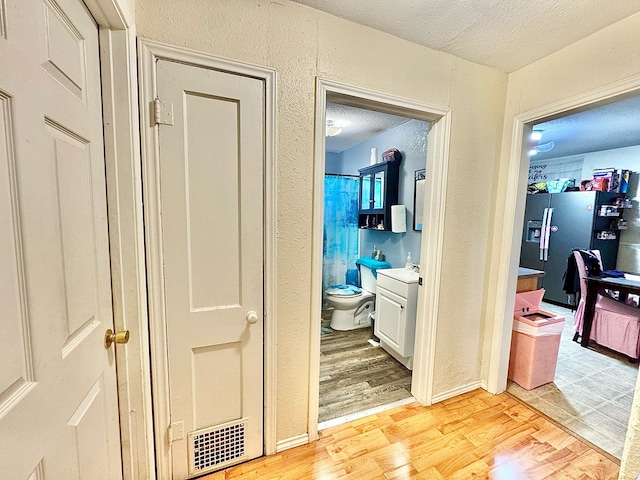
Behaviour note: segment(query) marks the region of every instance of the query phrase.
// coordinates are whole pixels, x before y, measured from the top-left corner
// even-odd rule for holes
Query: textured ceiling
[[[326,116],[327,120],[332,120],[336,126],[342,127],[343,131],[338,135],[331,137],[326,137],[326,142],[325,147],[327,152],[339,153],[356,145],[372,137],[408,121],[408,118],[373,111],[355,107],[332,103],[327,103],[326,110]]]
[[[294,0],[298,2],[417,43],[508,72],[518,69],[628,16],[640,11],[640,0],[409,0],[390,2],[386,0]],[[541,159],[573,155],[636,145],[640,145],[640,95],[607,105],[596,107],[536,125],[536,129],[545,131],[539,144],[554,141],[554,149],[547,153],[540,153],[534,158]],[[327,117],[345,129],[339,136],[326,138],[327,152],[340,152],[407,120],[401,117],[335,104],[327,104]]]
[[[380,30],[409,41],[507,72],[512,72],[622,19],[640,11],[640,0],[406,0],[400,1],[374,0],[293,0],[348,20]]]
[[[570,113],[562,117],[536,124],[534,129],[543,131],[542,139],[537,144],[543,144],[554,141],[554,148],[546,153],[539,153],[534,158],[538,160],[576,155],[631,146],[640,145],[640,94],[610,103],[597,106],[575,113]],[[407,118],[334,103],[327,103],[327,118],[343,128],[342,134],[332,137],[326,137],[326,151],[339,153],[389,129],[406,122]]]
[[[554,147],[550,152],[537,154],[534,159],[542,159],[567,156],[597,151],[640,145],[640,95],[629,98],[605,105],[591,108],[587,110],[560,118],[534,125],[534,129],[543,131],[542,138],[538,143],[542,144],[554,141]]]

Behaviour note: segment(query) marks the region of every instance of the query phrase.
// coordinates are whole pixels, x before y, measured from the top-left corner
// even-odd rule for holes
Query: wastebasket
[[[515,308],[509,365],[508,378],[527,390],[531,390],[554,380],[561,334],[564,326],[565,317],[549,311],[541,310],[540,305],[544,292],[544,288],[530,292],[523,292],[516,294],[516,308]]]

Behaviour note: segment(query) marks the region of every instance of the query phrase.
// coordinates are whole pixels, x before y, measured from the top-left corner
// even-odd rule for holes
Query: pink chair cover
[[[596,303],[590,338],[600,345],[604,346],[633,358],[640,358],[640,309],[625,304],[607,296],[598,295]],[[574,330],[581,333],[585,306],[586,290],[586,269],[580,252],[574,252],[580,280],[581,298],[574,319]],[[591,250],[597,256],[601,264],[601,258],[599,250]]]

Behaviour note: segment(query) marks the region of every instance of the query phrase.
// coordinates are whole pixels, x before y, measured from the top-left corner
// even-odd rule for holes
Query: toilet
[[[360,271],[361,282],[362,288],[346,285],[339,285],[331,287],[325,290],[327,300],[329,304],[333,309],[330,326],[332,329],[341,331],[352,330],[371,326],[371,322],[369,314],[374,311],[375,305],[376,279],[371,268],[357,261]]]

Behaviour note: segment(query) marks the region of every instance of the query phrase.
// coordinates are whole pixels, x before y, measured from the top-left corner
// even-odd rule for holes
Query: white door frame
[[[315,145],[312,252],[311,317],[308,432],[310,441],[318,438],[320,350],[322,294],[322,269],[324,201],[325,147],[326,101],[330,101],[409,117],[432,122],[428,135],[426,166],[426,193],[424,203],[424,223],[430,235],[422,235],[421,246],[421,274],[424,286],[419,289],[416,328],[416,334],[411,393],[422,405],[431,405],[433,398],[433,386],[435,350],[444,230],[444,221],[451,121],[451,109],[344,84],[317,77],[316,86]]]
[[[513,123],[507,177],[502,187],[506,189],[499,247],[493,262],[497,267],[492,281],[496,286],[493,302],[489,299],[487,308],[492,308],[495,304],[487,384],[488,391],[495,394],[500,393],[506,389],[513,315],[512,313],[515,296],[525,205],[529,158],[523,145],[523,139],[537,121],[576,109],[586,109],[592,104],[617,96],[640,90],[640,74],[630,78],[516,115]]]
[[[116,331],[128,329],[131,335],[129,343],[116,350],[116,358],[123,469],[124,479],[156,479],[150,380],[148,324],[146,297],[146,277],[143,235],[141,171],[139,141],[138,93],[137,85],[134,12],[130,8],[135,3],[130,0],[83,0],[99,26],[107,195],[114,323]]]
[[[140,59],[139,63],[141,130],[141,150],[144,163],[143,173],[145,228],[147,255],[149,318],[153,340],[151,347],[153,370],[153,387],[157,474],[158,478],[171,478],[171,470],[168,437],[168,430],[170,422],[168,371],[166,343],[164,297],[162,278],[162,250],[159,208],[160,191],[158,174],[159,166],[157,127],[153,124],[150,104],[156,97],[156,66],[159,58],[256,78],[265,81],[265,102],[264,229],[265,235],[264,256],[265,262],[264,283],[264,450],[267,455],[275,453],[276,435],[275,427],[276,357],[276,215],[275,203],[276,185],[276,121],[275,117],[276,95],[276,73],[273,69],[209,55],[140,38],[138,43]]]

